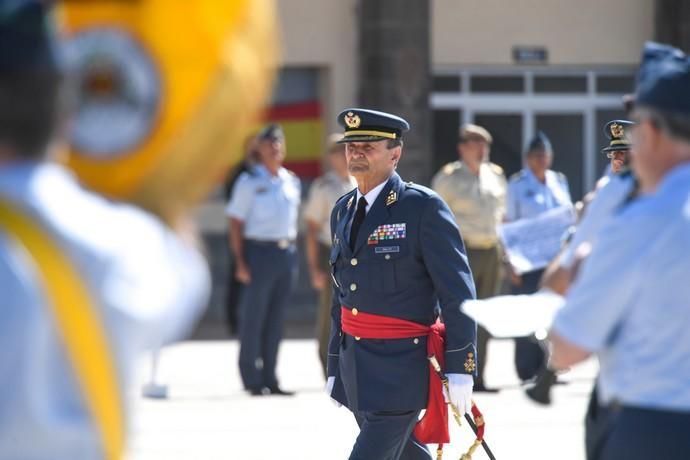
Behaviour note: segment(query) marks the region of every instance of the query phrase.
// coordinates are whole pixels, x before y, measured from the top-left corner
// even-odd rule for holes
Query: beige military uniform
[[[335,173],[331,171],[319,177],[313,182],[304,211],[305,220],[317,223],[320,229],[319,235],[320,249],[319,253],[322,269],[329,270],[328,262],[331,244],[330,223],[331,211],[336,201],[344,194],[356,188],[356,180],[351,176],[346,182]],[[316,334],[319,344],[319,355],[324,372],[326,371],[329,335],[330,329],[330,313],[332,294],[332,287],[329,283],[320,294],[320,303],[317,313]]]
[[[475,249],[486,249],[496,246],[498,239],[496,226],[502,222],[505,211],[507,184],[502,168],[492,163],[485,163],[480,167],[479,176],[474,176],[461,162],[457,161],[445,165],[432,180],[432,188],[444,199],[451,209],[460,228],[467,247]]]
[[[506,205],[507,182],[501,167],[491,163],[481,164],[478,177],[471,173],[459,160],[445,165],[432,180],[432,187],[448,204],[454,215],[463,237],[469,262],[472,272],[478,298],[487,298],[498,294],[501,279],[502,257],[496,227],[503,221]],[[487,346],[490,335],[481,325],[477,331],[477,357],[479,362],[478,373],[475,383],[475,389],[484,388],[484,372],[487,359]]]

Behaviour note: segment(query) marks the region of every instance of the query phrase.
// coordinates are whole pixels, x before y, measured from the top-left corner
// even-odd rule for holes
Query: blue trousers
[[[415,425],[420,411],[402,411],[398,412],[386,411],[382,412],[355,412],[355,417],[360,428],[360,432],[348,460],[430,460],[431,456],[426,446],[418,443],[412,434]]]
[[[623,407],[614,417],[611,429],[603,444],[603,448],[597,460],[647,460],[651,459],[668,460],[685,460],[690,459],[690,412],[675,412],[627,407]]]
[[[515,339],[515,353],[514,360],[517,373],[520,379],[524,381],[528,380],[534,377],[544,365],[546,361],[546,354],[538,342],[529,338],[523,337]],[[522,286],[512,286],[511,291],[512,295],[527,294],[531,294],[537,291],[539,286],[539,282],[545,269],[540,269],[522,274]]]
[[[283,331],[284,311],[295,281],[297,272],[296,247],[292,245],[286,249],[281,249],[275,244],[245,241],[245,256],[251,275],[251,282],[243,288],[239,305],[240,343],[239,365],[244,388],[274,387],[278,385],[276,374],[277,355]]]

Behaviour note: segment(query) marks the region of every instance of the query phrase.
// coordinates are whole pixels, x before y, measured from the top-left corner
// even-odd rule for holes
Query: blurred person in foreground
[[[464,300],[475,298],[475,290],[461,235],[450,210],[443,200],[430,189],[402,180],[395,170],[402,155],[403,135],[409,128],[407,121],[395,115],[371,110],[351,108],[340,113],[337,121],[346,130],[341,142],[345,143],[348,169],[357,180],[358,187],[338,200],[331,214],[332,248],[330,259],[334,281],[331,334],[329,343],[327,392],[336,401],[351,410],[361,430],[349,458],[353,460],[430,459],[425,443],[447,443],[447,419],[441,415],[448,409],[443,396],[463,414],[470,411],[473,381],[476,370],[476,323],[459,309]],[[450,394],[443,394],[440,379],[430,368],[428,355],[438,358],[448,378]],[[418,414],[426,408],[424,417],[418,425]],[[438,304],[444,324],[436,322],[439,318]],[[440,339],[444,325],[445,343]]]
[[[462,234],[477,293],[477,299],[491,298],[499,293],[502,268],[502,254],[497,233],[497,226],[503,222],[505,211],[506,187],[506,179],[501,167],[490,162],[489,157],[492,138],[489,132],[479,125],[467,124],[460,127],[457,147],[459,160],[445,165],[432,179],[431,186],[448,205],[453,213],[458,227],[462,229]],[[478,368],[474,386],[474,392],[496,392],[484,385],[484,373],[486,366],[489,335],[485,328],[478,326],[477,337]]]
[[[627,120],[612,120],[605,125],[604,132],[609,139],[609,145],[602,149],[602,153],[606,154],[610,161],[609,168],[611,173],[602,177],[597,183],[596,189],[588,194],[590,203],[585,207],[582,219],[578,223],[572,239],[564,249],[545,271],[540,285],[564,296],[577,273],[581,258],[576,251],[584,244],[592,246],[601,227],[614,212],[617,206],[622,205],[627,198],[633,193],[636,186],[634,175],[630,167],[631,131],[634,124]]]
[[[587,436],[597,436],[597,448],[590,451],[589,458],[598,460],[662,458],[666,460],[690,459],[688,434],[690,427],[690,369],[686,364],[690,351],[688,301],[690,290],[687,282],[690,265],[687,255],[690,251],[690,87],[690,59],[678,49],[649,42],[645,47],[638,72],[635,105],[632,117],[636,124],[633,130],[632,166],[640,185],[635,198],[626,201],[600,231],[597,243],[583,264],[578,277],[568,292],[565,305],[556,316],[550,335],[553,350],[551,366],[556,369],[566,369],[595,353],[599,358],[600,372],[597,382],[598,424],[587,426]],[[614,273],[625,283],[610,283],[610,273]]]
[[[0,459],[120,459],[125,448],[126,414],[125,390],[138,352],[184,335],[205,304],[209,289],[207,264],[194,246],[188,229],[176,234],[156,217],[132,206],[114,202],[81,188],[73,174],[50,160],[62,140],[58,134],[66,126],[61,100],[63,74],[57,53],[49,2],[27,1],[0,4],[0,234],[0,291],[2,295],[2,317],[0,330]]]
[[[506,221],[511,222],[523,219],[532,219],[547,211],[565,206],[573,207],[567,179],[564,174],[550,169],[553,161],[553,150],[551,142],[543,132],[538,132],[528,145],[524,156],[525,168],[511,176],[508,184]],[[518,376],[521,380],[526,381],[534,377],[545,362],[546,356],[540,345],[528,338],[517,338],[515,342],[515,365]],[[512,294],[532,294],[538,290],[540,280],[544,272],[544,267],[517,275],[508,263],[507,267],[510,274]]]
[[[225,301],[226,324],[229,335],[234,335],[239,331],[238,314],[238,306],[243,284],[235,277],[236,267],[236,263],[235,258],[232,252],[232,239],[230,235],[230,228],[228,228],[228,280]],[[241,162],[231,170],[225,183],[224,188],[226,203],[230,202],[234,186],[242,173],[250,172],[257,162],[257,140],[255,135],[251,135],[246,138],[243,147],[243,158]]]
[[[293,395],[280,387],[276,374],[277,358],[283,331],[285,309],[296,280],[297,272],[297,253],[296,246],[298,210],[301,198],[301,187],[299,178],[282,166],[285,156],[285,136],[280,125],[272,124],[267,126],[257,136],[257,154],[259,162],[252,170],[241,174],[234,187],[232,197],[226,209],[229,220],[231,244],[236,263],[235,276],[244,285],[239,303],[240,345],[239,366],[244,387],[253,396],[272,395]]]
[[[334,205],[339,198],[356,187],[356,181],[348,171],[345,155],[345,145],[336,142],[342,138],[342,134],[333,134],[328,138],[327,155],[328,171],[313,182],[304,211],[304,216],[307,226],[306,241],[307,261],[310,273],[312,286],[320,292],[319,303],[317,311],[316,332],[319,347],[318,351],[324,375],[326,375],[329,334],[330,330],[330,310],[332,298],[332,284],[330,272],[329,257],[332,244],[331,240],[330,215]]]

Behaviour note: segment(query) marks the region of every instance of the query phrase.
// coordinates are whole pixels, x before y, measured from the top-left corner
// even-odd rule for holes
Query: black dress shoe
[[[264,387],[251,387],[246,389],[251,396],[263,396],[269,393],[268,389]]]
[[[288,391],[284,390],[277,386],[272,386],[274,387],[268,387],[268,390],[269,394],[273,395],[286,396],[294,396],[296,392],[292,391]]]

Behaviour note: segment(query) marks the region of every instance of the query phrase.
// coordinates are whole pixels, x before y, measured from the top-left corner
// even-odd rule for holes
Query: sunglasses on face
[[[608,152],[606,155],[608,159],[613,159],[624,160],[627,153],[627,151],[611,151],[613,152]]]

